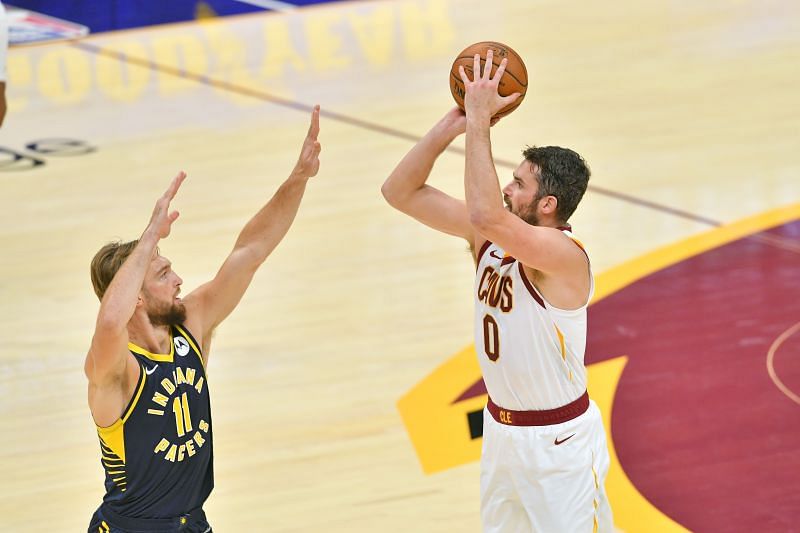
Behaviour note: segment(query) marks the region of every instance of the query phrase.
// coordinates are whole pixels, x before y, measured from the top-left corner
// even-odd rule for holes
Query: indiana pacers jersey
[[[119,515],[132,518],[165,518],[178,516],[202,506],[213,488],[212,433],[209,393],[206,375],[198,345],[189,332],[181,326],[172,326],[170,354],[154,354],[131,343],[129,348],[141,366],[140,378],[130,403],[119,420],[108,428],[98,428],[106,491],[102,505]]]
[[[487,390],[493,401],[505,409],[521,411],[555,409],[578,399],[586,390],[586,371],[584,365],[587,324],[586,304],[577,310],[563,310],[552,306],[545,300],[525,273],[522,264],[492,243],[486,242],[479,251],[475,287],[475,345]],[[568,236],[580,245],[566,228],[559,228]]]

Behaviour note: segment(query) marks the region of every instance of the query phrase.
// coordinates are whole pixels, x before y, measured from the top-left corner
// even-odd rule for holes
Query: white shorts
[[[609,456],[600,411],[592,400],[587,411],[568,422],[547,426],[511,426],[498,423],[485,408],[484,413],[484,426],[481,463],[481,514],[484,532],[591,533],[614,532],[613,520],[604,485],[609,466]]]

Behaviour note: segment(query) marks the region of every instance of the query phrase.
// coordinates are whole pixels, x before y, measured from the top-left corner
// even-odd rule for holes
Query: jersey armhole
[[[145,385],[146,377],[146,373],[142,363],[137,358],[136,361],[139,367],[140,374],[134,393],[119,418],[110,426],[100,426],[95,423],[97,430],[102,434],[106,434],[112,432],[127,421],[137,404]]]
[[[483,255],[484,255],[492,243],[488,240],[484,240],[483,243],[478,250],[475,256],[476,271]]]

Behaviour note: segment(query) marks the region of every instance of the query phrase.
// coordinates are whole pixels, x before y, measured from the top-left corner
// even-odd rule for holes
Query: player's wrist
[[[312,176],[308,169],[296,167],[290,174],[287,180],[287,183],[292,184],[301,184],[305,185]]]
[[[465,132],[465,128],[459,128],[451,124],[442,124],[436,132],[436,138],[443,146],[444,149],[459,136]]]
[[[153,224],[149,224],[140,237],[139,242],[143,245],[150,245],[155,246],[161,238],[158,228]]]
[[[482,109],[470,110],[467,114],[467,125],[468,129],[472,127],[489,128],[492,116],[489,110],[480,108]]]

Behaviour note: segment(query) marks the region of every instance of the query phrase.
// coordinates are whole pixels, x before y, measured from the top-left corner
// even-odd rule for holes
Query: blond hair
[[[133,251],[138,243],[138,239],[133,241],[125,242],[117,241],[109,243],[104,246],[97,252],[92,260],[90,269],[91,279],[95,293],[101,301],[107,289],[117,272],[125,261]]]

